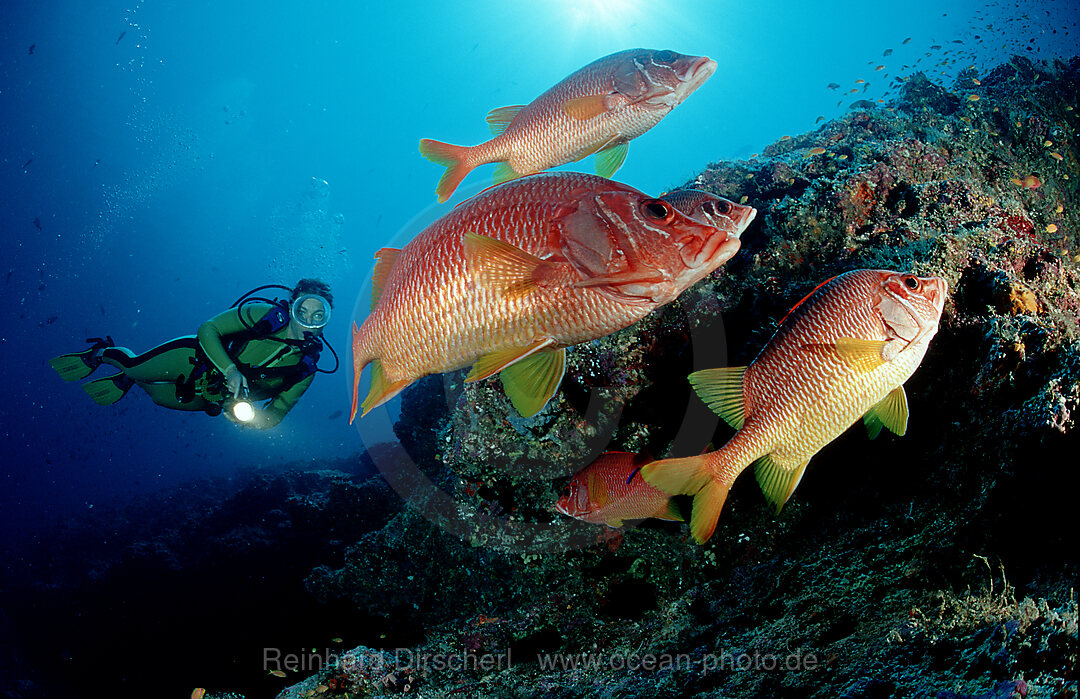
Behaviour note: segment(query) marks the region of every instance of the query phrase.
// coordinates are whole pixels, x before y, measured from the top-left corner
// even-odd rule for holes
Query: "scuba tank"
[[[236,360],[236,366],[247,379],[256,381],[276,378],[282,380],[275,388],[276,393],[284,392],[315,373],[335,373],[340,367],[340,359],[328,340],[312,332],[304,331],[302,339],[278,338],[273,336],[289,325],[290,315],[289,300],[271,299],[254,295],[263,290],[275,288],[291,293],[292,289],[283,285],[269,284],[251,290],[236,300],[230,307],[238,309],[238,316],[246,331],[232,337],[224,345],[228,354],[235,359],[249,341],[260,339],[273,340],[298,349],[302,356],[296,364],[282,367],[265,367],[248,365]],[[224,402],[228,399],[225,389],[225,378],[209,360],[197,344],[195,356],[191,358],[192,369],[187,375],[181,374],[176,381],[176,395],[178,402],[187,403],[200,396],[210,402],[207,412],[213,415],[220,414]],[[258,321],[250,323],[245,319],[244,308],[248,303],[266,303],[272,308]],[[324,343],[334,357],[335,365],[330,371],[319,367],[318,362]]]

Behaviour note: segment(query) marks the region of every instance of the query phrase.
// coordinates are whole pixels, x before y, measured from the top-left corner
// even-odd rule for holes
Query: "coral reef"
[[[688,184],[755,205],[762,214],[744,237],[744,249],[725,269],[634,327],[571,352],[561,392],[539,416],[516,419],[496,380],[462,386],[460,375],[440,377],[405,395],[401,431],[412,459],[443,467],[433,478],[460,506],[456,517],[478,523],[462,541],[446,534],[447,523],[423,504],[359,547],[344,568],[308,576],[321,599],[370,604],[380,584],[396,600],[402,580],[424,613],[402,613],[400,622],[428,621],[415,656],[510,652],[513,668],[420,673],[426,691],[574,696],[598,691],[639,697],[711,692],[725,697],[938,695],[943,697],[1061,695],[1076,691],[1076,561],[1071,538],[1067,456],[1075,450],[1080,381],[1077,317],[1078,289],[1076,102],[1080,62],[1038,67],[1019,57],[976,82],[964,73],[950,90],[914,74],[893,105],[866,104],[810,133],[770,145],[759,160],[715,163]],[[870,442],[853,429],[816,458],[795,499],[778,518],[768,511],[752,479],[737,483],[712,543],[697,550],[676,525],[652,523],[614,538],[598,527],[590,546],[555,551],[567,525],[549,511],[564,478],[609,449],[687,456],[730,436],[691,396],[684,377],[696,368],[750,362],[789,307],[824,279],[859,267],[893,268],[946,277],[952,297],[924,365],[908,383],[912,417],[907,437]],[[491,517],[549,527],[516,542],[511,524],[491,535],[479,520]],[[429,425],[438,413],[437,428],[410,442],[412,415]],[[689,667],[661,662],[686,657]],[[390,569],[394,583],[375,582]],[[579,665],[543,667],[548,660]]]
[[[496,378],[464,386],[463,372],[427,378],[404,393],[397,443],[367,453],[386,481],[328,471],[254,476],[227,489],[180,493],[120,517],[147,520],[116,535],[130,543],[119,557],[92,547],[80,554],[94,580],[57,579],[39,573],[32,589],[19,588],[26,612],[8,612],[9,625],[65,624],[78,610],[57,603],[66,595],[145,615],[168,594],[186,617],[163,628],[194,647],[211,641],[232,650],[199,657],[197,667],[169,669],[176,686],[245,690],[252,696],[505,696],[942,697],[1076,697],[1078,655],[1073,467],[1080,405],[1080,232],[1077,209],[1080,60],[1037,66],[1019,56],[976,82],[965,72],[949,90],[916,73],[890,105],[865,102],[815,131],[778,142],[750,161],[714,163],[688,184],[759,208],[740,252],[725,268],[631,328],[571,351],[561,392],[533,419],[516,418]],[[906,386],[912,413],[907,436],[871,440],[852,429],[816,456],[792,501],[777,516],[748,476],[736,482],[713,539],[699,548],[678,523],[652,521],[618,532],[569,520],[551,510],[567,477],[607,449],[684,457],[732,434],[692,394],[685,378],[694,369],[750,362],[792,304],[832,275],[867,266],[945,276],[952,296],[925,361]],[[110,625],[105,612],[78,625],[70,674],[98,679],[89,635]],[[259,655],[268,646],[294,651],[293,663],[268,668]],[[145,687],[151,672],[136,661],[128,686]],[[72,558],[94,530],[56,554]],[[52,647],[32,653],[41,660],[59,653]]]

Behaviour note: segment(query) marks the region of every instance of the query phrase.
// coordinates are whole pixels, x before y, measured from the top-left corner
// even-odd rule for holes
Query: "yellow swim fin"
[[[77,381],[90,375],[96,367],[92,360],[94,349],[92,348],[79,352],[61,355],[49,360],[49,364],[64,381]]]
[[[93,400],[99,405],[111,405],[123,398],[134,383],[122,373],[102,378],[86,383],[82,387]]]
[[[114,345],[111,335],[103,338],[97,337],[86,339],[93,345],[87,349],[80,352],[61,355],[48,361],[50,365],[65,381],[76,381],[90,375],[101,363],[100,356],[95,356],[95,352]]]

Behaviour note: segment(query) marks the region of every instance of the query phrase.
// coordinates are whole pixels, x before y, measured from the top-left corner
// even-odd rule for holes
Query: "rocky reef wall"
[[[688,184],[759,208],[759,218],[743,236],[744,248],[726,267],[635,327],[571,351],[561,392],[539,416],[519,420],[495,379],[463,387],[461,374],[429,378],[406,393],[398,430],[406,457],[384,463],[387,473],[423,470],[454,505],[446,512],[424,494],[386,530],[368,535],[339,569],[318,569],[306,582],[320,599],[381,600],[388,624],[419,624],[426,630],[412,669],[389,677],[435,692],[461,690],[567,696],[604,691],[629,696],[711,693],[727,697],[1023,696],[1034,690],[1054,696],[1076,680],[1076,558],[1072,479],[1080,391],[1077,101],[1080,61],[1040,66],[1019,57],[981,78],[963,73],[950,90],[916,73],[890,105],[864,103],[813,132],[774,143],[750,161],[714,163]],[[939,331],[921,368],[906,386],[912,412],[908,435],[870,440],[853,429],[817,456],[792,502],[776,517],[749,477],[738,482],[708,546],[696,547],[679,525],[653,522],[623,534],[563,521],[550,509],[567,477],[604,450],[647,451],[657,456],[688,456],[731,436],[691,395],[685,375],[698,368],[749,363],[790,307],[825,279],[855,268],[884,268],[944,276],[952,291]],[[509,652],[515,665],[502,671],[422,672],[422,657]],[[335,682],[377,693],[390,687],[386,678],[357,672],[338,674]],[[599,667],[544,668],[538,657],[572,658],[582,653],[601,659]],[[710,667],[709,661],[771,658],[793,667]],[[689,667],[629,667],[626,659],[689,657]],[[326,675],[281,694],[294,697],[328,680]]]

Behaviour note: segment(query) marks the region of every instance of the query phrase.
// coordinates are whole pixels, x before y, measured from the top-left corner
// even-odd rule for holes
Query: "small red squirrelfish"
[[[475,147],[457,146],[427,139],[420,140],[420,152],[424,157],[447,168],[436,189],[439,202],[446,201],[469,171],[482,164],[499,162],[493,181],[500,183],[597,154],[597,174],[611,178],[625,159],[628,142],[649,130],[707,80],[716,69],[716,63],[707,57],[687,56],[668,50],[630,49],[598,59],[568,76],[529,104],[498,108],[488,114],[487,120],[494,138]]]
[[[740,248],[738,236],[755,217],[755,209],[734,204],[724,216],[709,202],[713,222],[694,220],[667,201],[648,197],[628,186],[592,175],[566,172],[535,175],[486,190],[433,223],[401,250],[385,248],[376,253],[372,311],[361,327],[353,329],[354,394],[350,421],[356,416],[358,379],[365,366],[372,364],[371,390],[362,404],[364,415],[422,376],[474,365],[465,381],[474,381],[499,373],[514,406],[526,417],[539,412],[558,387],[564,371],[565,347],[604,336],[634,323],[719,267]]]
[[[649,461],[630,453],[610,452],[603,455],[572,477],[555,506],[556,510],[571,517],[587,522],[617,528],[623,525],[624,520],[639,520],[651,517],[675,521],[683,521],[682,517],[668,495],[645,482],[641,477],[640,467]]]
[[[698,456],[655,461],[642,467],[644,480],[666,493],[694,495],[690,532],[700,544],[711,536],[728,493],[737,476],[752,463],[762,492],[780,510],[799,483],[810,459],[862,416],[872,439],[885,427],[901,436],[907,431],[908,409],[903,384],[919,365],[937,329],[947,295],[947,281],[936,277],[923,278],[886,270],[858,270],[835,277],[812,292],[791,310],[767,345],[748,367],[729,367],[695,372],[689,379],[700,397],[738,432],[721,449]]]
[[[701,223],[714,226],[726,232],[730,238],[739,239],[743,229],[743,219],[754,209],[702,190],[692,189],[682,189],[665,194],[661,198],[675,206],[678,210]]]

